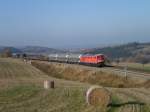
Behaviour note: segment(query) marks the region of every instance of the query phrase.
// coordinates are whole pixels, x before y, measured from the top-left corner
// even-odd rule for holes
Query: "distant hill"
[[[142,62],[149,61],[150,63],[150,43],[142,43],[132,42],[134,43],[130,43],[122,45],[114,46],[110,47],[98,48],[89,49],[85,51],[82,52],[84,53],[97,54],[101,53],[106,55],[110,60],[118,60],[138,62]]]
[[[25,53],[29,53],[40,54],[44,54],[57,53],[64,53],[65,51],[60,50],[46,47],[34,46],[27,46],[19,49],[21,50],[21,51]]]
[[[10,48],[13,54],[14,53],[21,53],[36,54],[43,54],[58,53],[64,53],[65,51],[55,49],[46,47],[34,46],[19,47],[9,47],[5,46],[4,48],[4,46],[0,46],[0,53],[2,53],[5,48]]]
[[[23,52],[19,49],[14,47],[12,47],[0,46],[0,53],[2,53],[5,48],[9,48],[10,49],[12,53],[21,53]]]

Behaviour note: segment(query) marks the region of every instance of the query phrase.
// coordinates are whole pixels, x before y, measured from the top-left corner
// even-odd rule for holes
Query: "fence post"
[[[124,67],[125,79],[127,79],[127,66]]]

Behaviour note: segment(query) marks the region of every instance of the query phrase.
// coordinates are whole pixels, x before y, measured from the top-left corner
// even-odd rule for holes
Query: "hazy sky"
[[[89,47],[113,44],[125,43],[130,42],[136,41],[143,42],[150,42],[150,0],[0,0],[0,45],[20,46],[25,45],[36,45],[52,47]]]

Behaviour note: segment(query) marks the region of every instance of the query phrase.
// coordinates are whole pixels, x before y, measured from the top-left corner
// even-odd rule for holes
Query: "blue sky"
[[[27,45],[36,45],[52,47],[60,48],[77,47],[93,47],[97,46],[118,44],[136,41],[141,42],[150,42],[150,0],[0,0],[0,45],[22,46]]]

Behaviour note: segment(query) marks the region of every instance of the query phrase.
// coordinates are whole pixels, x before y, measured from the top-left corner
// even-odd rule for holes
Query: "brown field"
[[[75,65],[76,71],[74,71],[74,67],[70,66],[69,67],[63,64],[57,64],[57,72],[55,66],[45,70],[49,72],[43,72],[29,64],[24,62],[21,60],[12,59],[8,58],[0,58],[0,112],[95,112],[99,111],[108,112],[150,112],[150,88],[146,88],[138,83],[145,82],[141,81],[132,84],[133,89],[121,84],[127,83],[131,84],[129,79],[127,82],[123,79],[119,77],[112,78],[111,74],[105,74],[101,72],[101,76],[99,78],[98,74],[99,72],[90,71],[89,69],[84,70],[79,68]],[[85,101],[85,93],[87,89],[92,84],[97,84],[105,86],[110,92],[112,96],[112,102],[108,108],[101,108],[92,106],[88,106]],[[43,80],[54,80],[55,84],[55,89],[51,89],[47,90],[43,89]],[[81,76],[82,77],[79,81],[78,78]],[[116,88],[112,88],[111,84]],[[75,81],[68,81],[70,80],[77,80]],[[100,81],[98,80],[105,80],[106,81]],[[60,78],[62,79],[57,79],[56,77]],[[126,88],[120,88],[125,86]],[[64,75],[66,78],[63,79]],[[61,69],[64,67],[66,69]],[[133,86],[137,86],[136,88]],[[72,76],[75,75],[75,77]]]

